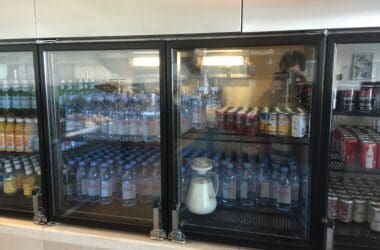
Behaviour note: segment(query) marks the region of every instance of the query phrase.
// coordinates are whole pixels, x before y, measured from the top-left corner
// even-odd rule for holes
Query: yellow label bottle
[[[15,139],[14,135],[15,125],[15,119],[12,117],[8,117],[7,119],[7,123],[5,129],[5,150],[8,152],[14,152],[15,150]]]
[[[16,118],[16,124],[14,130],[14,137],[15,151],[18,152],[24,152],[24,119],[20,118]]]
[[[1,152],[5,151],[5,128],[6,126],[5,117],[0,117],[0,152]]]
[[[35,178],[31,169],[27,169],[25,175],[23,179],[23,192],[25,197],[31,197],[32,195],[32,191],[34,190],[35,186]]]
[[[4,194],[10,196],[16,194],[17,190],[17,181],[13,173],[12,168],[6,168],[6,172],[3,181],[3,188]]]

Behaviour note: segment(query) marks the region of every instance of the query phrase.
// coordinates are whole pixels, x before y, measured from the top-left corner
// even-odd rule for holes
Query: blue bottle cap
[[[102,163],[101,166],[101,168],[107,168],[108,166],[108,164],[106,163]]]
[[[71,166],[75,165],[75,161],[74,160],[70,160],[69,159],[68,164]]]
[[[91,163],[91,167],[96,167],[97,166],[97,162],[93,161]]]
[[[80,161],[79,164],[80,167],[84,167],[85,166],[85,162],[84,161]]]

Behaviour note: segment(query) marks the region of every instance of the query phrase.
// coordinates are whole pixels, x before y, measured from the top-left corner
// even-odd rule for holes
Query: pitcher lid
[[[194,158],[192,162],[191,168],[196,171],[205,173],[206,172],[212,169],[212,161],[209,159],[204,157],[200,157],[198,158]]]

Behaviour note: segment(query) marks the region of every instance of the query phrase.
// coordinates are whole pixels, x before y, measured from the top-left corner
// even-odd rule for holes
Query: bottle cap
[[[0,122],[4,122],[6,120],[5,117],[0,117]]]
[[[15,167],[16,171],[17,170],[21,169],[21,165],[20,164],[16,164]]]
[[[6,119],[8,123],[13,122],[16,120],[12,117],[7,117],[7,119]]]
[[[24,119],[22,118],[16,118],[16,123],[23,123],[24,121]]]
[[[108,166],[108,164],[106,163],[102,163],[101,166],[101,168],[107,168]]]
[[[12,168],[8,167],[10,168],[5,168],[5,172],[7,173],[11,173],[12,172]]]
[[[93,161],[92,163],[91,161],[91,167],[96,167],[97,166],[97,162]]]
[[[31,175],[32,174],[32,170],[30,169],[26,169],[25,171],[26,175]]]

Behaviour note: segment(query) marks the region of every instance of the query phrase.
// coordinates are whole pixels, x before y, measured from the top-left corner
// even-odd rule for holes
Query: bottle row
[[[92,88],[86,92],[79,92],[74,95],[64,92],[60,98],[61,120],[61,130],[65,133],[67,137],[79,131],[82,136],[87,140],[113,140],[156,142],[160,142],[160,100],[158,95],[151,93],[150,94],[110,93],[92,90]]]
[[[82,202],[109,204],[115,201],[121,201],[125,207],[130,207],[135,206],[137,202],[144,204],[150,203],[154,199],[160,198],[161,194],[161,177],[160,150],[154,147],[139,146],[131,147],[104,146],[93,150],[83,151],[77,151],[66,156],[64,160],[63,172],[64,188],[64,195],[66,200],[72,200]]]
[[[353,223],[351,222],[368,224],[369,228],[380,233],[380,179],[376,177],[369,178],[363,177],[330,177],[328,193],[328,209],[327,214],[329,219],[338,220],[344,223]]]
[[[216,174],[219,185],[216,191],[216,198],[217,202],[221,207],[232,208],[239,205],[249,207],[255,204],[264,205],[270,205],[282,212],[289,212],[292,208],[296,209],[299,204],[300,196],[307,198],[308,188],[308,176],[302,176],[300,179],[298,166],[294,157],[290,157],[288,161],[271,159],[267,156],[260,158],[254,154],[254,155],[219,152],[210,153],[197,150],[185,149],[182,154],[183,159],[181,185],[182,191],[181,197],[183,203],[187,199],[191,181],[198,173],[193,161],[200,157],[212,160],[212,170]]]
[[[33,118],[7,117],[0,117],[0,152],[8,152],[29,153],[38,152],[39,150],[38,122],[37,118]]]
[[[34,80],[23,80],[19,81],[15,80],[11,81],[6,80],[2,80],[1,84],[0,99],[0,109],[4,111],[4,112],[8,112],[12,111],[16,113],[25,112],[32,110],[36,110],[37,106],[36,100],[36,96],[34,84]]]
[[[0,162],[0,183],[1,191],[4,195],[8,196],[12,196],[18,193],[22,193],[26,197],[31,197],[33,189],[39,189],[41,180],[41,170],[38,156],[21,156],[9,154],[1,157]]]

